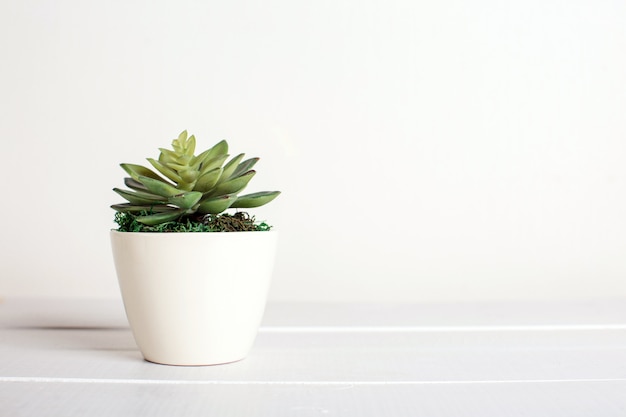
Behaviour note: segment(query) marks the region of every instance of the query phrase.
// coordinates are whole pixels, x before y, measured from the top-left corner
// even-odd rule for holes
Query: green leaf
[[[134,190],[140,191],[144,191],[144,192],[148,191],[146,187],[142,184],[134,179],[130,177],[125,177],[124,180],[124,184],[128,187]]]
[[[174,186],[161,180],[157,180],[150,178],[141,176],[143,177],[139,177],[139,182],[146,186],[150,192],[158,195],[164,197],[172,197],[181,194],[181,190],[178,189]]]
[[[197,212],[203,214],[218,214],[229,208],[236,200],[238,198],[234,195],[225,195],[221,196],[207,199],[201,202],[197,209]]]
[[[195,191],[191,191],[185,193],[174,196],[169,198],[168,202],[179,207],[183,209],[189,209],[199,202],[203,195],[201,192]]]
[[[240,163],[235,171],[231,174],[230,178],[234,178],[239,176],[250,170],[259,160],[259,159],[260,158],[256,157],[255,158],[251,158],[247,160]]]
[[[167,164],[173,162],[178,162],[180,158],[180,154],[171,150],[164,148],[159,148],[160,153],[159,158],[158,160],[163,164]]]
[[[197,170],[190,170],[188,169],[183,171],[179,171],[181,178],[184,182],[189,184],[193,183],[197,180],[199,173]]]
[[[189,157],[193,157],[195,151],[196,143],[196,139],[194,135],[190,136],[187,142],[187,147],[185,151],[185,155]]]
[[[190,166],[194,169],[199,169],[200,165],[211,150],[212,149],[209,149],[196,156],[194,156],[190,162]]]
[[[146,159],[160,172],[169,179],[174,182],[178,183],[182,181],[181,177],[173,170],[170,168],[162,164],[162,163],[151,158]]]
[[[178,138],[173,140],[172,143],[172,148],[177,152],[182,154],[184,150],[187,137],[188,134],[186,130],[185,130],[179,134]]]
[[[237,198],[236,202],[231,205],[231,208],[252,208],[259,207],[268,203],[275,199],[280,193],[279,191],[273,191],[271,192],[265,191],[259,192],[241,196]]]
[[[173,170],[177,171],[178,174],[180,174],[180,171],[188,170],[189,168],[189,166],[184,164],[182,164],[175,162],[167,162],[165,165]]]
[[[204,154],[205,161],[228,154],[228,145],[226,141],[222,140],[206,151],[200,155]]]
[[[155,179],[160,179],[161,177],[157,174],[148,168],[139,165],[133,164],[123,163],[119,165],[134,179],[137,181],[140,176],[144,176],[149,177]]]
[[[167,212],[153,214],[145,216],[140,216],[135,219],[139,222],[148,225],[154,225],[167,222],[169,221],[173,221],[177,219],[183,214],[185,210],[179,209]]]
[[[228,158],[228,154],[224,154],[226,155],[221,155],[214,158],[209,159],[205,161],[200,165],[199,170],[201,171],[201,175],[212,170],[216,168],[221,168],[224,161]]]
[[[147,192],[139,191],[130,191],[124,190],[117,188],[112,189],[121,196],[132,204],[155,204],[164,203],[164,199],[158,195],[155,195]],[[149,179],[152,181],[156,181],[157,180]],[[142,178],[147,178],[146,176]]]
[[[110,206],[115,210],[121,212],[139,212],[143,211],[148,212],[166,212],[171,211],[176,209],[165,205],[155,205],[157,206],[149,205],[138,205],[125,203],[123,204],[118,204]]]
[[[226,140],[221,140],[221,141],[214,145],[211,149],[211,150],[214,154],[214,156],[226,154],[228,153],[228,144]]]
[[[249,182],[256,173],[254,170],[252,170],[236,178],[231,179],[223,183],[219,184],[211,191],[209,193],[210,196],[215,196],[229,194],[233,194],[237,193],[245,188]]]
[[[235,171],[237,168],[241,159],[246,155],[242,153],[233,158],[225,165],[223,169],[223,173],[219,181],[218,180],[218,184],[227,181]]]
[[[212,189],[215,185],[220,177],[222,173],[222,168],[218,167],[206,173],[199,178],[198,179],[193,189],[205,193]]]

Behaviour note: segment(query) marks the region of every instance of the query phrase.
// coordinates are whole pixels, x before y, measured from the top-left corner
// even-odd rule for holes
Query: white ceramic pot
[[[137,344],[145,359],[152,362],[171,365],[210,365],[228,363],[245,358],[253,345],[264,310],[274,262],[277,237],[276,231],[252,232],[193,233],[140,233],[111,231],[111,241],[116,269],[127,316]]]

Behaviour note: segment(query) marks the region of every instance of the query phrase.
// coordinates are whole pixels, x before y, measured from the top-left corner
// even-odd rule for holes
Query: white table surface
[[[0,417],[41,416],[365,416],[551,416],[626,416],[626,300],[605,300],[578,302],[384,305],[324,304],[270,304],[251,355],[240,363],[208,367],[171,367],[143,362],[128,327],[121,302],[114,300],[53,300],[7,299],[0,301]]]

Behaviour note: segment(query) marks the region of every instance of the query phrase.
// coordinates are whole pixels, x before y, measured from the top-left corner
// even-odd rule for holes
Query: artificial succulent
[[[240,196],[238,195],[248,184],[256,172],[252,168],[260,158],[243,159],[244,153],[237,155],[224,164],[229,159],[227,142],[223,140],[195,156],[196,138],[184,131],[172,143],[172,149],[159,148],[160,152],[158,160],[147,158],[150,163],[160,174],[144,166],[126,163],[120,165],[130,177],[126,177],[123,182],[130,190],[113,189],[128,202],[111,206],[117,212],[130,212],[137,216],[136,220],[146,225],[154,225],[178,220],[187,217],[219,214],[230,208],[244,209],[258,207],[268,203],[279,195],[279,191],[265,191]]]

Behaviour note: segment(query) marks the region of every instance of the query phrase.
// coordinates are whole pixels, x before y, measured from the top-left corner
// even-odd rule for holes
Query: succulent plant
[[[229,208],[254,208],[268,203],[279,195],[279,191],[267,191],[238,196],[256,173],[252,168],[260,158],[243,159],[244,153],[237,155],[224,164],[229,157],[227,142],[223,140],[198,155],[194,155],[196,144],[196,138],[184,131],[172,143],[172,149],[159,148],[160,154],[158,159],[146,158],[158,173],[141,165],[125,163],[120,165],[130,177],[125,177],[124,182],[129,190],[114,188],[115,192],[125,199],[127,203],[112,205],[113,209],[119,212],[130,212],[137,215],[136,220],[148,226],[178,220],[184,217],[220,214]]]

